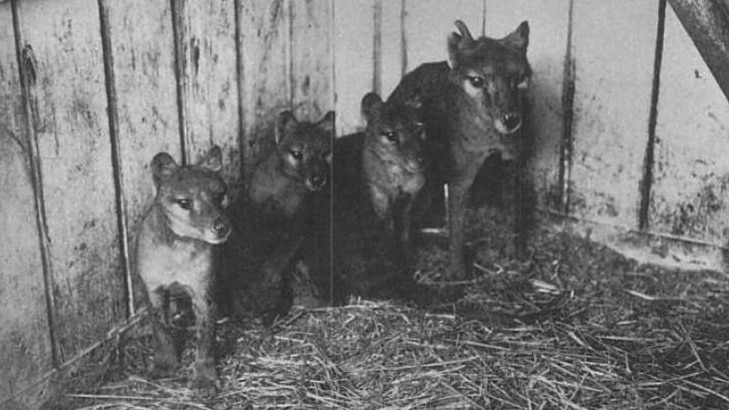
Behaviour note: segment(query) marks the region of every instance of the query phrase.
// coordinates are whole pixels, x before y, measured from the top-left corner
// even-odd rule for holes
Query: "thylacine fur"
[[[154,202],[143,218],[137,238],[136,259],[137,272],[143,283],[152,308],[151,316],[156,345],[154,371],[162,376],[178,368],[182,345],[173,335],[164,304],[170,293],[185,293],[190,297],[195,316],[195,326],[198,342],[191,387],[207,394],[215,390],[217,382],[213,352],[215,307],[212,297],[212,290],[216,275],[213,257],[213,246],[225,242],[230,234],[231,227],[222,209],[226,200],[226,186],[218,172],[221,168],[221,151],[216,146],[195,166],[179,166],[168,153],[158,153],[150,163],[157,192]]]
[[[223,264],[226,272],[223,293],[234,313],[241,316],[283,314],[290,305],[288,286],[282,276],[300,247],[304,236],[308,198],[312,194],[320,194],[328,187],[331,158],[331,146],[334,129],[334,112],[329,112],[318,122],[299,122],[290,111],[284,111],[278,117],[275,129],[276,148],[256,165],[247,190],[240,199],[230,206],[231,219],[237,233],[222,249]]]
[[[407,283],[406,272],[409,253],[410,212],[414,201],[424,183],[424,172],[426,165],[423,146],[424,128],[418,113],[419,102],[415,97],[398,105],[385,102],[375,93],[369,93],[362,99],[362,111],[367,123],[365,132],[341,137],[335,143],[334,161],[333,214],[333,225],[335,271],[347,288],[345,292],[371,296],[372,292],[377,293],[395,282],[399,285]]]
[[[446,278],[457,278],[467,273],[464,258],[464,213],[469,190],[484,160],[492,154],[500,154],[503,160],[519,158],[520,141],[519,134],[523,121],[523,90],[528,86],[531,70],[526,57],[529,33],[528,23],[524,22],[512,33],[501,39],[482,37],[474,39],[462,21],[455,21],[460,33],[452,33],[448,39],[448,62],[424,64],[405,76],[389,98],[393,101],[401,101],[416,93],[420,95],[423,103],[423,116],[427,127],[429,157],[433,163],[427,178],[428,192],[439,190],[443,182],[449,186],[448,211],[449,260]],[[520,237],[516,245],[522,245]],[[519,219],[521,211],[516,211]]]

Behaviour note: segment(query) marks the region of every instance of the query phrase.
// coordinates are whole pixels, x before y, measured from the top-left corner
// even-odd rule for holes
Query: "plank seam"
[[[643,168],[643,176],[639,184],[639,188],[641,200],[638,217],[639,226],[639,230],[644,231],[649,228],[649,216],[651,197],[651,192],[653,183],[655,159],[656,129],[658,112],[657,107],[659,99],[660,85],[660,77],[664,44],[665,20],[667,0],[659,0],[655,55],[654,58],[653,77],[648,125],[648,139],[645,154]]]
[[[403,77],[407,72],[408,61],[407,44],[406,28],[407,6],[406,4],[407,0],[401,0],[400,21],[400,47],[401,55],[400,53],[401,65],[401,77]]]
[[[122,254],[122,271],[124,275],[125,288],[124,301],[126,308],[126,317],[130,318],[134,314],[135,306],[130,263],[130,257],[127,214],[125,193],[122,172],[122,161],[120,153],[120,137],[118,113],[118,99],[114,67],[114,61],[109,18],[109,0],[98,0],[98,5],[100,20],[100,26],[106,91],[107,95],[107,113],[109,124],[109,130],[111,146],[111,161],[114,181],[117,222],[120,236],[119,241]]]
[[[562,210],[565,214],[569,214],[570,210],[570,200],[571,188],[570,190],[574,137],[573,123],[574,109],[575,81],[575,74],[576,66],[574,58],[572,54],[573,38],[574,0],[570,0],[569,5],[568,18],[567,41],[564,62],[563,87],[562,90],[562,111],[563,121],[562,138],[560,142],[560,155],[558,183],[560,187],[560,203]]]
[[[185,4],[186,0],[170,0],[173,35],[174,53],[175,63],[174,61],[177,98],[178,124],[181,158],[182,165],[185,166],[188,162],[188,150],[187,143],[188,135],[187,112],[187,101],[185,71],[185,51],[184,53],[185,30],[183,18],[185,11]]]
[[[245,180],[245,165],[247,152],[249,148],[245,142],[246,137],[245,128],[245,87],[244,76],[246,75],[244,65],[244,56],[242,36],[242,19],[243,7],[240,0],[234,0],[235,31],[236,65],[237,96],[238,102],[238,121],[239,127],[237,139],[240,151],[239,153],[240,167],[238,174],[241,182]]]
[[[49,339],[51,346],[51,361],[54,369],[58,368],[61,355],[59,343],[56,335],[58,331],[55,321],[57,315],[55,298],[51,290],[54,282],[50,256],[50,241],[45,204],[41,163],[36,131],[38,127],[37,120],[38,116],[34,114],[31,98],[31,86],[28,71],[36,68],[27,66],[32,60],[26,62],[24,55],[26,50],[32,51],[29,45],[23,46],[19,0],[11,0],[12,17],[17,61],[21,86],[24,125],[28,146],[28,159],[34,196],[35,218],[39,236],[39,243],[43,273],[44,297],[46,304],[46,312],[49,329]]]
[[[373,78],[372,91],[380,95],[382,91],[382,27],[383,13],[382,0],[375,0],[373,7],[373,23],[374,27],[373,32]]]

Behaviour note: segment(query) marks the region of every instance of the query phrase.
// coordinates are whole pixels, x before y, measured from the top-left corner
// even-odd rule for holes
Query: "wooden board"
[[[402,9],[409,4],[406,0],[382,0],[382,13],[381,36],[382,40],[381,49],[381,88],[380,92],[383,99],[387,98],[398,84],[405,71],[405,45],[403,41],[404,37],[404,19],[405,15],[403,11],[408,9]]]
[[[671,8],[667,8],[665,37],[656,129],[656,157],[653,188],[651,195],[650,228],[654,231],[724,245],[729,237],[729,163],[726,159],[726,149],[729,145],[729,104],[709,69]]]
[[[118,235],[108,127],[98,11],[96,2],[92,0],[72,0],[61,2],[45,0],[22,3],[21,24],[25,42],[33,48],[36,58],[36,81],[33,91],[37,99],[38,115],[37,131],[41,158],[50,243],[53,289],[56,301],[58,337],[61,350],[61,363],[92,343],[102,340],[104,334],[123,317],[125,283],[120,267]]]
[[[333,23],[332,1],[326,0],[306,0],[304,1],[291,1],[291,47],[292,69],[290,82],[292,105],[298,120],[317,121],[328,111],[334,109],[333,72]]]
[[[536,3],[528,0],[521,0],[508,2],[486,1],[486,31],[488,36],[500,38],[512,32],[522,21],[527,20],[530,25],[530,40],[527,55],[533,70],[532,79],[528,93],[531,104],[529,124],[532,135],[532,146],[529,167],[530,174],[536,190],[538,206],[551,209],[555,211],[559,210],[559,197],[561,189],[559,185],[559,170],[560,148],[563,135],[563,113],[562,98],[565,63],[565,54],[567,49],[569,16],[569,0],[547,0]]]
[[[193,164],[215,144],[223,149],[223,174],[235,189],[240,181],[239,115],[237,65],[235,23],[235,2],[231,0],[185,1],[185,47],[187,86],[185,94],[187,111],[186,116],[189,131],[188,140],[190,160]]]
[[[0,189],[2,196],[0,203],[0,257],[0,312],[0,368],[4,370],[0,376],[0,405],[39,376],[51,370],[51,349],[43,286],[43,268],[40,252],[39,237],[35,216],[34,197],[30,172],[19,77],[17,63],[10,2],[0,3]],[[35,407],[40,403],[25,402],[30,407]]]
[[[241,65],[239,69],[241,77],[243,145],[244,174],[249,176],[251,167],[259,157],[263,148],[273,143],[273,131],[277,115],[281,110],[290,109],[289,63],[290,59],[288,46],[289,26],[287,0],[275,0],[270,2],[242,2],[239,11],[239,38],[241,54],[239,61]]]
[[[457,30],[454,24],[455,20],[459,19],[465,22],[474,36],[479,36],[483,31],[483,25],[484,7],[483,0],[452,0],[447,2],[435,0],[406,1],[405,28],[405,35],[407,59],[406,71],[411,71],[423,63],[428,62],[447,60],[447,38],[450,33]]]
[[[576,62],[573,130],[574,146],[570,185],[570,211],[573,216],[625,227],[637,228],[640,198],[639,183],[641,179],[647,140],[658,10],[658,3],[635,0],[626,1],[618,8],[612,3],[596,0],[574,2],[573,53]]]
[[[177,99],[175,85],[173,36],[169,2],[150,2],[143,0],[129,0],[124,2],[110,1],[109,17],[110,23],[109,31],[113,50],[119,115],[121,171],[128,214],[128,225],[132,238],[141,218],[154,197],[154,188],[149,164],[156,152],[167,151],[180,161],[181,155],[178,128]]]
[[[347,0],[345,1],[336,1],[334,7],[334,62],[335,66],[334,83],[336,92],[337,132],[340,136],[355,132],[364,128],[361,113],[361,101],[365,94],[373,90],[374,70],[373,54],[374,38],[374,0]]]

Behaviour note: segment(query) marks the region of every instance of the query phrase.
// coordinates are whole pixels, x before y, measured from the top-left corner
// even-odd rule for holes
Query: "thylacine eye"
[[[179,207],[185,210],[191,210],[192,208],[192,200],[187,198],[179,198],[181,199],[176,199],[175,201]]]
[[[301,151],[297,150],[292,150],[290,153],[293,159],[297,161],[301,161],[303,158],[303,154]]]
[[[478,88],[482,88],[484,85],[484,78],[479,76],[471,76],[467,77],[472,86]]]
[[[383,136],[387,139],[387,141],[394,143],[398,142],[398,138],[396,133],[393,131],[385,131],[387,132],[383,132]]]

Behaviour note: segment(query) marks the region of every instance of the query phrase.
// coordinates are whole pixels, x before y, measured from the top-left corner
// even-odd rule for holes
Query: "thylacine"
[[[215,146],[196,166],[179,166],[168,153],[159,153],[153,159],[151,164],[154,181],[157,193],[154,201],[142,220],[137,238],[136,255],[136,270],[146,289],[152,310],[151,316],[156,345],[153,371],[161,376],[178,369],[182,346],[181,341],[174,337],[165,306],[170,294],[188,294],[194,310],[197,341],[197,351],[191,383],[193,389],[209,394],[215,390],[217,382],[213,351],[215,310],[212,294],[216,274],[213,257],[213,246],[224,243],[231,233],[231,227],[223,209],[226,202],[226,185],[218,173],[221,168],[221,151]]]
[[[418,112],[419,102],[416,95],[400,104],[385,103],[376,93],[369,93],[362,99],[362,111],[367,123],[365,132],[348,135],[337,139],[334,148],[333,227],[335,271],[347,288],[344,292],[369,296],[401,296],[387,293],[409,286],[407,267],[410,256],[410,222],[412,206],[425,181],[424,128]]]
[[[332,143],[334,128],[334,112],[330,111],[318,122],[298,121],[290,111],[283,111],[277,118],[275,130],[275,148],[256,165],[245,193],[229,207],[231,219],[236,232],[231,239],[221,250],[222,263],[225,273],[221,293],[234,314],[241,316],[263,316],[270,319],[272,315],[285,313],[290,305],[290,291],[287,287],[285,273],[302,244],[307,223],[307,210],[311,194],[324,195],[329,183]]]
[[[524,91],[529,85],[531,69],[526,57],[529,35],[528,22],[522,22],[515,31],[503,38],[473,37],[465,24],[460,20],[455,23],[460,33],[451,33],[448,39],[448,62],[423,64],[405,76],[390,97],[390,101],[402,101],[416,93],[421,95],[423,116],[427,127],[429,157],[432,162],[427,179],[427,192],[438,191],[444,182],[448,184],[449,192],[447,207],[449,246],[449,261],[445,278],[459,278],[467,272],[464,257],[464,214],[469,190],[481,166],[487,157],[497,153],[505,160],[518,159],[521,145],[520,132],[524,119]],[[517,203],[513,223],[520,225],[521,204]],[[516,252],[522,251],[523,238],[516,236]]]

